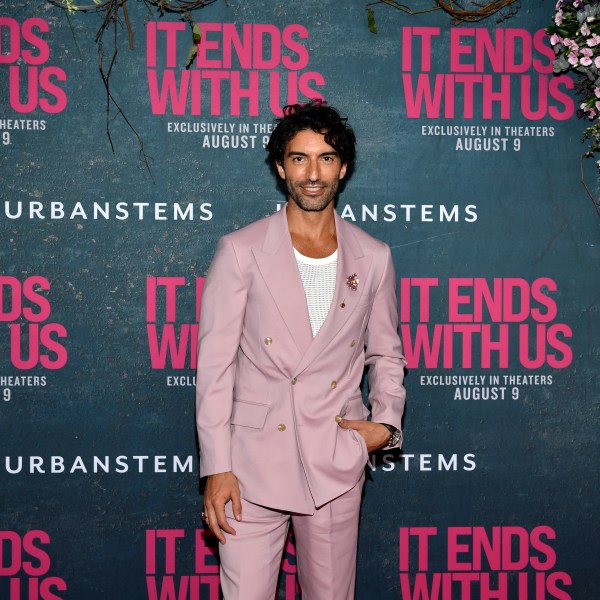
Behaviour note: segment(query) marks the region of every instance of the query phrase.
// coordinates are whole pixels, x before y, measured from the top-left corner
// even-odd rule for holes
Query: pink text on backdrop
[[[46,64],[50,58],[50,48],[48,42],[41,36],[50,31],[48,22],[40,18],[28,18],[22,24],[10,17],[0,17],[0,45],[8,49],[7,53],[0,53],[0,64],[8,64],[9,102],[12,109],[19,113],[30,113],[38,109],[51,114],[60,113],[67,107],[67,93],[58,84],[67,80],[64,69]]]
[[[548,118],[561,121],[571,118],[575,112],[575,100],[569,92],[574,86],[573,80],[565,75],[553,76],[554,51],[544,30],[532,33],[524,29],[512,28],[454,28],[450,29],[449,46],[443,46],[440,27],[403,27],[401,39],[402,53],[401,65],[406,113],[409,118],[448,119],[481,117],[485,119],[499,118],[505,120],[520,116],[532,121]],[[448,61],[447,72],[432,72],[433,59],[436,55]],[[519,113],[511,112],[516,104]]]
[[[202,597],[211,600],[219,600],[219,585],[218,542],[209,529],[198,529],[194,531],[193,536],[187,535],[184,529],[152,529],[146,531],[146,586],[149,600],[197,600]],[[290,533],[287,538],[281,565],[286,600],[295,600],[298,596],[298,583],[296,575],[295,549]],[[186,567],[184,560],[191,555],[193,556],[193,567]]]
[[[326,84],[322,73],[307,70],[310,56],[304,42],[309,36],[307,28],[299,24],[291,24],[282,28],[269,24],[198,23],[202,32],[196,57],[190,69],[184,69],[191,36],[187,25],[182,22],[152,22],[147,22],[147,75],[150,100],[153,114],[229,116],[258,116],[262,109],[260,102],[268,89],[269,108],[274,115],[281,116],[283,106],[307,99],[323,98],[319,90]]]
[[[570,600],[571,596],[565,588],[571,585],[572,579],[567,573],[555,570],[557,555],[552,543],[556,538],[556,531],[548,525],[540,525],[529,530],[520,526],[473,527],[469,526],[449,527],[443,532],[439,532],[437,527],[401,527],[399,533],[399,563],[401,594],[402,600],[474,600],[478,599],[513,600]],[[446,558],[441,570],[434,570],[430,564],[430,557],[441,563],[440,557]]]
[[[58,339],[67,338],[67,329],[61,324],[47,321],[51,315],[51,306],[47,297],[42,292],[50,291],[50,282],[44,276],[34,275],[21,281],[14,276],[0,276],[0,322],[8,323],[9,335],[10,358],[12,365],[18,369],[28,370],[40,365],[45,368],[55,370],[63,367],[67,364],[68,354],[66,348]]]
[[[198,321],[200,314],[201,300],[205,277],[194,278],[193,286],[188,286],[185,277],[146,277],[146,314],[148,342],[152,369],[166,369],[168,361],[172,369],[195,369],[197,360]],[[195,305],[194,321],[190,323],[181,323],[178,314],[178,307],[182,313],[181,307],[191,287],[193,289]]]
[[[50,537],[47,532],[40,530],[31,530],[22,535],[14,531],[0,531],[0,598],[8,600],[60,600],[65,597],[59,593],[68,590],[64,579],[49,575],[51,567],[51,559],[47,549],[50,543]]]
[[[555,322],[558,316],[558,308],[553,295],[557,290],[557,283],[551,278],[541,277],[530,282],[522,278],[495,278],[490,282],[485,278],[448,278],[446,296],[441,292],[438,278],[400,278],[400,330],[409,369],[423,366],[427,368],[470,368],[477,366],[485,369],[509,367],[511,356],[511,338],[517,341],[516,358],[520,365],[528,369],[537,369],[546,365],[559,369],[568,367],[572,363],[573,353],[568,341],[572,336],[572,328],[565,323]],[[443,322],[432,322],[432,306],[440,303],[446,308]]]

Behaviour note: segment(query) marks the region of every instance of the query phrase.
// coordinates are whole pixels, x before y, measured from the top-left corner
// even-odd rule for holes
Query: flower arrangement
[[[582,101],[577,112],[578,116],[595,122],[586,128],[583,135],[583,139],[591,139],[591,145],[588,151],[584,153],[585,157],[593,156],[600,151],[600,0],[558,0],[556,4],[553,25],[545,29],[550,36],[550,42],[555,52],[556,57],[553,64],[554,73],[573,71],[578,75],[576,90]],[[597,165],[600,171],[600,160]]]

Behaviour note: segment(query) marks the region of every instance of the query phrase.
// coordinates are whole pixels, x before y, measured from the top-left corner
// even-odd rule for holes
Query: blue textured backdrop
[[[232,68],[247,86],[249,71],[258,72],[257,117],[242,98],[240,115],[231,115],[229,78],[222,83],[220,116],[206,80],[202,83],[201,114],[153,113],[148,83],[148,67],[162,81],[167,71],[167,29],[177,53],[173,79],[180,82],[192,37],[190,28],[174,33],[177,16],[159,14],[139,3],[128,3],[135,47],[129,51],[125,23],[117,24],[119,53],[109,81],[112,93],[143,140],[152,175],[143,165],[137,140],[113,106],[108,120],[116,152],[112,153],[106,134],[106,93],[98,71],[95,38],[101,16],[66,12],[37,0],[1,8],[0,115],[2,185],[0,267],[3,298],[0,333],[0,537],[0,598],[152,598],[145,575],[153,576],[147,541],[156,538],[158,598],[215,598],[215,562],[210,556],[194,563],[195,530],[202,527],[193,414],[193,344],[182,345],[184,368],[173,368],[170,353],[163,369],[152,366],[147,324],[156,322],[160,335],[167,335],[165,289],[172,284],[176,300],[173,331],[193,337],[196,314],[196,279],[206,273],[218,236],[276,210],[284,199],[264,161],[262,138],[274,116],[269,106],[271,71],[280,74],[282,92],[297,73],[280,63],[269,69],[247,68],[234,58]],[[599,549],[595,510],[598,504],[598,220],[578,178],[583,124],[572,115],[576,103],[567,83],[549,84],[553,76],[529,66],[509,72],[510,44],[479,73],[474,59],[486,55],[476,44],[478,33],[463,25],[461,38],[452,38],[449,17],[440,11],[413,16],[380,4],[374,7],[379,33],[370,33],[363,1],[308,0],[290,5],[229,0],[195,12],[195,21],[235,25],[239,35],[255,34],[251,24],[271,24],[258,49],[308,61],[297,74],[348,116],[360,142],[356,170],[339,198],[338,211],[391,245],[398,278],[438,278],[430,297],[430,325],[451,325],[448,309],[458,277],[528,281],[549,277],[557,288],[541,292],[558,311],[546,326],[564,326],[548,350],[561,364],[526,368],[519,359],[520,323],[501,318],[508,331],[508,367],[500,367],[495,352],[489,369],[481,363],[488,347],[475,332],[471,367],[461,361],[465,343],[443,339],[441,350],[455,348],[453,369],[420,360],[409,371],[404,456],[371,456],[361,519],[357,598],[418,598],[400,590],[399,553],[400,528],[433,527],[426,576],[449,571],[449,541],[455,527],[518,527],[529,532],[542,525],[556,533],[542,548],[526,545],[526,552],[539,558],[549,546],[557,558],[550,568],[484,564],[482,571],[507,572],[508,600],[597,597]],[[440,117],[407,115],[407,78],[416,86],[419,74],[448,75],[443,85],[454,85],[454,116],[444,117],[450,102],[446,86]],[[16,112],[8,84],[20,80],[21,103],[36,90],[25,82],[56,66],[67,78],[46,72],[68,101],[64,110]],[[508,31],[525,41],[550,22],[553,5],[527,2],[513,17],[498,23],[494,17],[478,25],[496,42]],[[61,324],[41,346],[52,366],[16,367],[19,338],[23,358],[35,345],[40,299],[45,298],[51,309],[38,325]],[[523,77],[544,89],[555,112],[534,121],[523,115]],[[216,148],[193,124],[256,135],[255,148]],[[545,50],[517,42],[514,58],[521,65],[536,59],[548,67],[549,43]],[[459,80],[466,75],[487,77],[494,91],[508,84],[504,99],[493,102],[491,119],[482,112],[491,95],[481,80]],[[223,59],[223,35],[206,27],[207,58]],[[485,395],[495,387],[506,387],[504,400],[455,400],[476,387]],[[159,278],[156,320],[147,314],[147,278]],[[483,598],[479,583],[463,587],[455,580],[452,598]],[[294,34],[296,53],[278,35],[292,24],[302,25],[309,37]],[[146,22],[158,28],[156,69],[146,42]],[[405,333],[414,337],[419,321],[416,293]],[[466,385],[425,378],[436,375],[474,376]],[[460,559],[469,563],[473,556],[468,534],[462,532]],[[169,535],[177,552],[172,574],[164,560]],[[180,597],[160,590],[171,573],[174,589],[191,584]],[[479,321],[497,337],[500,327],[486,310]],[[413,535],[408,571],[411,584],[418,572]],[[464,314],[473,307],[469,285],[463,281]],[[289,581],[281,577],[280,598],[293,598]],[[56,93],[44,83],[40,97],[55,103]],[[111,55],[113,27],[104,34],[105,54]],[[44,346],[66,348],[66,364]],[[185,575],[203,575],[199,594]],[[598,186],[592,162],[585,166],[594,191]],[[408,65],[408,28],[413,28],[412,62]],[[175,204],[194,218],[173,218]],[[47,279],[51,288],[41,291],[34,275]],[[109,473],[94,465],[94,457],[107,461]],[[491,149],[463,150],[479,140]],[[452,68],[450,57],[457,56],[464,73]],[[94,202],[110,215],[94,214]],[[537,375],[538,380],[503,379]],[[440,205],[454,218],[440,217]],[[429,38],[432,52],[420,51]],[[18,51],[13,39],[22,30]],[[503,119],[500,103],[511,113]],[[524,555],[515,545],[513,559]]]

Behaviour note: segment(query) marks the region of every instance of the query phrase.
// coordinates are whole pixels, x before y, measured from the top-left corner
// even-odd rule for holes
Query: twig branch
[[[598,216],[600,216],[600,202],[591,191],[588,185],[585,177],[584,168],[584,159],[588,157],[587,153],[583,153],[580,157],[580,178],[581,182],[589,197],[593,204]]]
[[[521,0],[493,0],[481,6],[477,9],[472,9],[454,8],[452,0],[436,0],[439,7],[452,16],[453,24],[459,24],[463,22],[477,22],[487,18],[500,11],[520,1]]]
[[[98,4],[78,6],[71,0],[47,0],[53,5],[71,12],[98,12],[102,14],[102,22],[94,38],[98,49],[98,68],[106,93],[106,134],[113,154],[115,150],[110,128],[111,122],[111,107],[115,108],[137,140],[141,158],[153,182],[155,181],[150,165],[151,158],[146,153],[143,139],[114,96],[110,86],[110,76],[118,54],[118,39],[119,9],[122,9],[125,24],[128,33],[129,49],[134,50],[133,30],[126,6],[127,0],[100,0]],[[219,0],[144,0],[146,5],[156,7],[161,13],[168,12],[181,13],[185,19],[192,11],[214,3]],[[107,70],[103,64],[105,59],[103,37],[105,32],[112,22],[114,28],[114,43],[111,57]]]

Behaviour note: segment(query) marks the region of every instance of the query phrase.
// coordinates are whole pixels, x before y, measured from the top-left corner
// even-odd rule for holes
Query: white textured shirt
[[[324,258],[312,258],[304,256],[294,248],[297,263],[306,297],[313,338],[317,335],[328,314],[335,290],[337,265],[337,250],[329,256]]]

